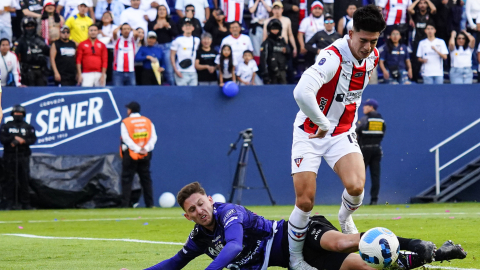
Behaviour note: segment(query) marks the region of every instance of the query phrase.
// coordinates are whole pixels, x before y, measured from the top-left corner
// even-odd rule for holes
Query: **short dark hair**
[[[129,23],[124,23],[120,26],[120,30],[123,30],[123,27],[126,25],[130,26],[132,28]]]
[[[10,46],[10,40],[6,38],[2,38],[1,40],[0,38],[0,45],[5,41],[7,41]]]
[[[433,22],[429,21],[429,23],[428,21],[425,27],[426,30],[426,27],[431,26],[436,29],[435,24]]]
[[[243,53],[243,55],[247,54],[251,54],[253,57],[253,52],[250,50],[245,50]]]
[[[96,27],[98,31],[99,28],[98,25],[94,24],[91,25],[87,28],[90,29],[92,27]]]
[[[232,26],[234,24],[238,24],[239,27],[241,27],[241,25],[239,21],[234,21],[230,22],[230,23],[228,27]]]
[[[199,182],[193,182],[183,187],[177,194],[177,201],[180,206],[185,210],[184,207],[184,202],[192,195],[196,193],[198,193],[202,195],[206,195],[205,189],[203,188]]]
[[[381,32],[386,28],[386,23],[381,13],[378,8],[374,5],[371,4],[360,8],[356,10],[353,16],[353,29],[357,32],[363,30],[369,32]]]
[[[195,6],[191,4],[189,4],[185,6],[185,10],[190,7],[192,7],[194,10],[195,12]]]

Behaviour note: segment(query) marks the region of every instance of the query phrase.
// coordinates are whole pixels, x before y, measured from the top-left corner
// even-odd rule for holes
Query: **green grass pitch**
[[[84,210],[45,210],[0,212],[0,269],[114,269],[127,268],[131,270],[146,268],[174,255],[182,246],[174,244],[184,242],[194,224],[185,219],[180,208],[156,209],[106,209]],[[468,254],[467,259],[432,264],[432,269],[480,269],[480,203],[456,203],[458,204],[396,205],[362,206],[353,217],[360,231],[365,231],[373,227],[382,226],[390,229],[399,236],[423,239],[433,241],[438,247],[445,241],[450,239],[464,247]],[[293,206],[256,206],[247,208],[270,219],[288,218]],[[312,213],[324,214],[334,225],[338,226],[337,216],[338,206],[316,206]],[[190,263],[185,269],[204,269],[211,260],[203,255]],[[19,237],[10,234],[20,234],[40,236],[61,237],[52,239]],[[122,239],[148,240],[143,243],[122,241]],[[172,242],[172,244],[157,242]],[[76,238],[88,238],[89,240]]]

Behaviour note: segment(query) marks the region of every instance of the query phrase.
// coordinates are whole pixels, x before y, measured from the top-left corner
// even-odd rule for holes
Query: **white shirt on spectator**
[[[470,29],[471,28],[475,29],[476,25],[476,24],[480,23],[480,1],[476,0],[469,0],[471,1],[466,1],[465,12]],[[476,22],[474,23],[473,19],[476,19]],[[479,30],[480,30],[480,29],[476,29]]]
[[[78,6],[79,2],[83,2],[84,1],[74,0],[59,0],[58,3],[58,5],[60,5],[64,7],[64,17],[66,21],[70,16],[78,14]],[[93,7],[93,3],[92,0],[85,0],[86,3],[88,7]]]
[[[222,71],[223,75],[222,77],[225,79],[229,79],[233,77],[233,74],[229,71],[228,67],[229,65],[229,61],[228,59],[224,59],[224,67]],[[220,65],[220,55],[217,55],[215,59],[215,63],[218,65]],[[233,61],[233,65],[235,68],[238,64],[234,57],[233,59],[232,57]]]
[[[304,34],[305,36],[305,42],[308,42],[316,33],[325,29],[324,26],[324,17],[323,15],[318,18],[313,17],[312,13],[308,17],[304,18],[300,24],[299,29],[298,31]]]
[[[243,54],[245,50],[248,50],[253,51],[253,46],[250,37],[246,35],[242,34],[237,38],[235,38],[231,35],[228,36],[223,39],[221,44],[220,47],[220,53],[223,46],[223,45],[228,44],[232,49],[233,58],[234,58],[237,63],[239,63],[243,61]]]
[[[4,58],[0,60],[1,87],[2,86],[6,86],[7,82],[7,76],[9,72],[13,72],[12,73],[14,77],[15,84],[17,87],[21,85],[20,80],[21,80],[20,73],[20,66],[16,54],[9,51],[4,57],[1,53],[0,58]]]
[[[253,13],[252,14],[252,23],[258,22],[258,21],[267,19],[270,17],[268,12],[262,2],[259,2],[259,3],[255,12]],[[250,8],[254,6],[255,2],[255,0],[249,0],[248,8],[250,9]],[[267,5],[271,8],[272,6],[272,1],[270,0],[264,0]]]
[[[425,39],[419,42],[416,56],[428,60],[427,62],[422,64],[422,76],[443,76],[443,60],[438,53],[433,50],[431,46],[435,46],[438,51],[442,54],[448,54],[448,50],[445,43],[442,39],[436,38],[432,41]]]
[[[200,43],[200,39],[197,37],[189,36],[191,37],[179,36],[172,43],[170,49],[176,51],[176,65],[177,69],[181,72],[196,72],[194,65],[196,57],[196,52]],[[191,59],[192,65],[184,69],[179,66],[179,63],[186,59]]]
[[[377,6],[383,7],[384,17],[387,25],[392,25],[405,24],[407,16],[407,8],[412,4],[412,0],[378,0]]]
[[[145,19],[144,17],[146,14],[145,10],[139,9],[135,9],[131,7],[123,11],[122,15],[121,16],[120,25],[123,25],[124,23],[128,23],[133,30],[135,30],[139,28],[139,27],[143,29],[145,34],[147,33],[148,27],[148,23]]]
[[[0,15],[0,26],[2,23],[6,26],[11,28],[12,27],[11,22],[11,16],[10,12],[4,12],[4,13]],[[11,7],[15,7],[15,0],[1,0],[0,3],[0,10],[4,11],[6,6]]]
[[[242,23],[243,19],[243,12],[245,5],[245,4],[244,0],[220,0],[220,8],[224,11],[225,15],[225,18],[226,22],[230,22],[237,21],[241,23]]]
[[[156,8],[152,8],[151,5],[154,1],[155,2],[160,5],[162,5],[166,7],[167,12],[168,16],[170,13],[170,9],[166,1],[167,0],[141,0],[141,3],[139,8],[145,11],[150,21],[154,21],[156,18],[157,14],[157,10]]]
[[[110,24],[106,26],[102,26],[101,32],[99,33],[97,37],[99,41],[100,41],[106,45],[107,49],[113,49],[114,47],[113,32],[118,26],[114,24]]]
[[[255,60],[251,60],[247,63],[249,64],[245,64],[245,61],[242,61],[237,65],[236,70],[236,75],[240,77],[243,81],[250,82],[251,82],[253,74],[254,73],[258,71],[258,68],[256,63]]]
[[[131,6],[131,0],[118,0],[123,4],[129,6]]]
[[[463,47],[464,46],[459,46],[459,48],[454,50],[450,52],[451,62],[451,67],[460,68],[467,67],[471,67],[472,65],[472,57],[473,49],[467,46],[467,47],[466,51]]]
[[[195,13],[194,17],[198,19],[201,23],[203,27],[204,22],[206,19],[205,8],[209,8],[208,0],[176,0],[175,7],[176,10],[181,10],[185,15],[185,6],[189,5],[190,4],[194,6],[195,8]]]

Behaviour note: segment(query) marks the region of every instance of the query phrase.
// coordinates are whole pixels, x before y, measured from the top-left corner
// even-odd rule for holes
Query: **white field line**
[[[1,234],[7,236],[14,236],[28,238],[42,239],[46,239],[55,240],[55,239],[62,240],[75,240],[98,241],[109,241],[126,242],[141,243],[154,244],[175,245],[179,245],[183,246],[185,243],[173,242],[151,241],[147,240],[129,239],[121,239],[99,238],[95,238],[73,237],[62,237],[44,236],[40,236],[28,234]],[[480,269],[472,268],[445,267],[442,266],[424,265],[430,268],[436,269],[457,270],[480,270]]]
[[[183,215],[178,217],[155,217],[133,218],[104,218],[82,219],[56,219],[43,220],[13,221],[0,221],[0,224],[21,223],[43,223],[66,222],[83,222],[106,221],[127,221],[150,220],[177,219],[184,219]],[[444,216],[467,215],[471,214],[476,215],[480,215],[480,213],[451,212],[429,213],[411,213],[395,212],[390,213],[370,213],[354,214],[352,215],[360,217],[367,216],[390,216],[395,217],[400,216]],[[267,218],[284,218],[288,215],[266,215]],[[336,213],[318,213],[326,216],[331,215],[336,215]]]
[[[77,240],[98,241],[113,241],[126,242],[143,243],[154,244],[175,245],[179,245],[183,246],[185,244],[183,243],[173,242],[151,241],[147,240],[129,239],[121,239],[99,238],[95,238],[73,237],[62,237],[44,236],[40,236],[28,234],[3,234],[1,235],[9,236],[13,236],[29,238],[44,239],[49,239],[70,240]]]

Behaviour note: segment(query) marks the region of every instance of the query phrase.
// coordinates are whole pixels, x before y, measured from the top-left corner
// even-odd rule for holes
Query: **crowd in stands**
[[[48,0],[0,0],[0,41],[2,86],[36,86],[57,85],[61,86],[150,85],[223,85],[230,81],[243,85],[278,84],[295,83],[306,68],[312,65],[320,51],[348,33],[353,24],[353,14],[359,6],[374,4],[383,12],[387,25],[378,42],[380,53],[378,76],[380,82],[392,84],[409,84],[413,83],[440,84],[447,82],[454,84],[472,84],[476,79],[479,58],[480,0],[282,0]]]

